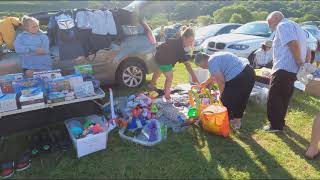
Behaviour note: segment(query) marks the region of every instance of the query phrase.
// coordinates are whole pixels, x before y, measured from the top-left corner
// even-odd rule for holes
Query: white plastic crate
[[[73,136],[69,127],[69,122],[73,120],[84,119],[84,118],[72,118],[65,121],[65,126],[67,127],[69,134],[77,153],[77,157],[80,158],[89,154],[108,148],[107,147],[108,134],[107,129],[104,117],[96,115],[91,115],[86,117],[85,119],[89,119],[94,122],[100,124],[104,131],[98,134],[86,136],[85,138],[77,139]]]
[[[210,74],[208,70],[206,69],[199,68],[195,68],[194,71],[195,74],[198,79],[199,82],[202,83],[207,80],[210,76]],[[192,83],[192,78],[190,74],[189,75],[189,82]]]

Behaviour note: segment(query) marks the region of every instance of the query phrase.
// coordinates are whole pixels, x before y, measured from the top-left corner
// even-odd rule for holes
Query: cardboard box
[[[2,94],[4,95],[0,95],[0,112],[10,111],[15,110],[17,109],[16,96],[16,94]]]
[[[317,78],[309,80],[309,83],[306,85],[305,92],[311,95],[320,97],[320,78]]]

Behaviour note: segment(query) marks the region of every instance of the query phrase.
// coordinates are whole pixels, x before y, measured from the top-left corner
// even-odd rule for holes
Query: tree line
[[[285,1],[256,1],[251,0],[247,1],[151,1],[147,7],[143,8],[141,13],[152,27],[156,27],[160,25],[168,25],[176,22],[189,23],[203,25],[218,23],[232,22],[237,23],[245,23],[256,20],[265,20],[269,13],[276,10],[282,11],[286,17],[298,22],[320,20],[320,3],[317,1],[301,1],[297,0]],[[49,10],[69,9],[78,8],[97,8],[104,7],[109,8],[120,7],[118,8],[124,7],[132,1],[118,1],[112,0],[110,1],[27,1],[0,1],[0,16],[9,16],[11,15],[20,16],[24,14]]]

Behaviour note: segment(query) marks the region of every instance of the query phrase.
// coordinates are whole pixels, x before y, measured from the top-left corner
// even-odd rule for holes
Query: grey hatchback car
[[[126,87],[133,88],[141,86],[145,82],[146,74],[151,73],[155,70],[156,66],[154,58],[156,47],[156,41],[151,29],[142,18],[138,17],[141,20],[139,24],[135,26],[122,26],[124,34],[124,38],[121,38],[121,41],[116,43],[112,42],[109,48],[100,50],[95,53],[90,55],[86,58],[78,58],[70,60],[60,60],[58,47],[50,47],[50,52],[53,62],[53,68],[61,70],[63,74],[69,74],[73,72],[74,66],[85,64],[91,64],[95,73],[95,77],[103,84],[111,84],[118,83]],[[0,75],[22,72],[21,65],[18,53],[10,52],[1,57],[0,64]],[[41,18],[50,16],[52,12],[42,12],[33,14],[32,16]],[[128,5],[125,9],[129,11],[133,11],[138,8],[136,2],[133,8]]]

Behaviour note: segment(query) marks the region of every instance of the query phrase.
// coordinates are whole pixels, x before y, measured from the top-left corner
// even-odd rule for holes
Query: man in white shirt
[[[273,62],[272,75],[270,85],[269,95],[267,107],[267,112],[270,125],[266,126],[263,128],[265,131],[272,132],[282,131],[285,124],[285,118],[290,100],[292,96],[294,89],[294,83],[297,78],[296,76],[299,69],[304,63],[306,59],[308,50],[307,45],[307,40],[304,32],[298,24],[290,20],[286,19],[282,13],[278,11],[275,11],[270,14],[267,19],[270,29],[275,32],[275,36],[273,40]]]

